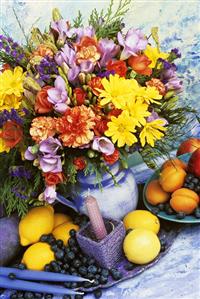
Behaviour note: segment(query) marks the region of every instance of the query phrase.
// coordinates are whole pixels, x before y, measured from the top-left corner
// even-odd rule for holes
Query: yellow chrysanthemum
[[[21,67],[17,67],[13,70],[15,71],[9,70],[7,70],[0,74],[0,110],[5,110],[3,109],[11,110],[12,108],[17,109],[20,107],[22,95],[23,91],[24,91],[23,86],[23,81],[24,77],[23,70]]]
[[[144,54],[151,60],[151,64],[147,67],[154,68],[156,65],[157,61],[159,58],[166,59],[168,58],[169,54],[164,52],[160,52],[159,53],[158,48],[154,47],[156,48],[149,46],[151,45],[147,45],[146,50],[145,48]],[[158,67],[159,69],[159,66]]]
[[[148,104],[153,103],[160,104],[159,101],[160,100],[162,99],[162,94],[161,96],[157,88],[155,87],[147,86],[149,87],[144,88],[143,93],[142,91],[143,100]]]
[[[150,146],[154,147],[156,141],[160,139],[164,136],[164,132],[168,129],[162,125],[164,125],[164,121],[159,119],[158,119],[151,122],[145,124],[144,127],[139,136],[142,147],[144,147],[147,142]]]
[[[10,148],[6,146],[5,142],[1,137],[0,139],[0,153],[5,152],[7,152],[7,154],[10,150]],[[0,130],[0,134],[1,132],[3,130]]]
[[[136,141],[137,143],[137,139],[136,136],[132,133],[136,132],[135,127],[135,122],[134,118],[129,115],[128,111],[124,111],[117,117],[112,116],[111,118],[111,122],[108,123],[108,129],[105,133],[106,136],[111,137],[113,143],[117,143],[118,147],[122,147],[125,145],[132,146]]]
[[[105,78],[103,78],[101,82],[104,88],[104,90],[97,89],[100,92],[99,97],[102,98],[100,102],[101,106],[103,106],[111,102],[112,103],[114,104],[116,108],[121,109],[125,106],[126,106],[127,101],[132,98],[132,80],[126,79],[116,74],[115,76],[111,75],[109,76],[109,80]]]
[[[142,99],[140,99],[135,101],[131,101],[127,104],[127,108],[130,114],[134,119],[135,120],[135,124],[140,127],[140,126],[145,124],[146,122],[145,118],[149,116],[151,114],[148,110],[148,104],[144,103]]]

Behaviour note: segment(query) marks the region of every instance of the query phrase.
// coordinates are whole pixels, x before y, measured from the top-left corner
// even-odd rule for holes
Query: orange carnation
[[[77,54],[76,55],[76,59],[78,64],[85,61],[85,60],[89,61],[88,60],[94,63],[95,63],[100,59],[101,55],[101,54],[96,41],[95,39],[87,36],[83,36],[79,44],[76,45]]]
[[[93,129],[95,125],[95,115],[91,108],[83,105],[81,106],[76,106],[70,109],[70,108],[66,111],[63,117],[57,119],[56,127],[58,132],[60,135],[59,137],[62,141],[64,146],[76,148],[87,144],[93,139],[94,135]]]
[[[47,139],[49,137],[54,136],[56,132],[55,125],[55,119],[51,117],[38,117],[33,119],[30,130],[30,134],[33,140],[37,142],[38,143],[43,140]]]
[[[43,174],[45,178],[45,181],[46,185],[51,186],[56,185],[63,182],[63,176],[62,172],[55,173],[49,172]]]
[[[140,55],[138,56],[132,56],[128,59],[128,63],[136,73],[143,75],[145,75],[150,76],[152,73],[152,69],[147,66],[151,64],[151,60],[146,56],[144,55]]]
[[[152,78],[150,81],[146,82],[146,86],[154,87],[159,91],[160,95],[165,95],[166,91],[165,85],[158,79],[156,78]]]
[[[35,49],[37,50],[33,52],[33,56],[42,56],[40,57],[49,56],[51,58],[53,58],[54,54],[52,50],[46,46],[42,44],[40,45],[39,45],[37,49]]]

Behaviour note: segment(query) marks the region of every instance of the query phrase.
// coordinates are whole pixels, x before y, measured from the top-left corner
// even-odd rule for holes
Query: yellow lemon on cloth
[[[160,246],[160,241],[156,234],[149,230],[137,228],[132,231],[125,237],[123,245],[124,252],[126,257],[129,261],[133,263],[142,265],[150,262],[156,258],[160,251],[161,245]]]
[[[64,223],[58,226],[54,229],[52,233],[53,235],[56,239],[57,240],[59,239],[63,241],[66,246],[69,238],[70,238],[70,234],[69,233],[71,229],[73,229],[77,231],[79,230],[79,226],[69,222],[65,222],[67,223]]]
[[[48,264],[55,259],[54,256],[54,254],[50,247],[47,243],[38,242],[30,246],[25,252],[22,259],[22,263],[24,263],[29,270],[36,270],[41,271],[43,270],[45,265]]]
[[[59,213],[55,213],[54,216],[54,228],[61,224],[65,223],[66,222],[72,222],[72,221],[71,217],[65,214]]]
[[[52,232],[54,224],[54,211],[52,207],[50,206],[42,206],[44,207],[39,207],[33,208],[23,217],[19,224],[19,229],[20,241],[21,245],[25,246],[38,242],[40,238],[43,234],[48,234]]]
[[[126,229],[126,230],[131,229],[141,228],[150,230],[153,232],[157,234],[159,232],[160,228],[160,222],[158,218],[150,212],[145,210],[136,210],[131,212],[130,212],[124,217],[123,222]]]

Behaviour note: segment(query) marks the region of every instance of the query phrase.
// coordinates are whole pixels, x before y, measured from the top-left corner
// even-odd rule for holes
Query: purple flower
[[[29,146],[25,152],[24,156],[26,160],[30,160],[31,161],[36,159],[37,157],[39,148],[38,145],[34,145],[36,146]]]
[[[161,72],[161,76],[160,77],[163,83],[164,83],[167,90],[173,90],[177,93],[181,92],[183,89],[183,83],[177,76],[176,71],[176,67],[174,63],[170,64],[169,62],[163,61],[165,62],[161,61],[164,63],[164,67],[167,66],[167,68],[166,68]]]
[[[139,29],[134,29],[132,28],[128,30],[128,31],[124,38],[121,32],[118,33],[118,41],[120,45],[124,47],[123,51],[122,51],[120,59],[124,60],[129,58],[131,55],[136,56],[138,52],[145,49],[147,45],[148,42],[146,37],[144,35]]]
[[[57,32],[59,36],[58,35],[58,40],[65,42],[66,38],[67,37],[71,38],[73,34],[73,32],[71,32],[67,25],[66,21],[62,19],[60,20],[51,22],[51,28]]]
[[[43,196],[44,200],[48,202],[49,204],[53,203],[56,199],[57,198],[56,187],[55,185],[51,186],[47,186],[43,194]]]
[[[46,56],[41,60],[39,65],[36,66],[36,68],[40,76],[40,79],[43,81],[47,81],[47,83],[50,79],[52,74],[53,75],[58,74],[58,70],[55,61],[48,56]]]
[[[164,118],[160,118],[158,114],[158,113],[153,110],[151,114],[147,119],[147,122],[151,122],[158,119],[161,120],[165,121],[163,122],[163,126],[168,125],[168,121]]]
[[[19,116],[17,111],[16,110],[12,108],[11,111],[6,110],[6,109],[1,112],[0,115],[0,126],[1,128],[4,124],[5,123],[9,120],[15,121],[17,123],[21,125],[23,125],[23,119]]]
[[[107,77],[105,78],[109,78],[110,75],[114,75],[115,73],[115,71],[113,70],[108,71],[102,72],[97,74],[98,77],[102,78]]]
[[[101,38],[98,44],[98,45],[102,54],[102,56],[100,62],[100,66],[106,66],[107,62],[111,59],[117,55],[120,49],[120,47],[113,42],[113,40],[106,38],[102,39]]]
[[[81,72],[87,73],[91,73],[94,69],[94,64],[90,61],[87,60],[86,62],[86,60],[84,61],[80,64],[80,68]]]
[[[180,49],[176,48],[175,48],[170,51],[177,56],[175,57],[177,58],[181,58],[181,54]]]
[[[56,155],[57,152],[60,147],[62,146],[60,142],[57,138],[49,137],[45,140],[41,141],[39,145],[39,149],[41,153],[46,154]]]
[[[95,137],[95,139],[93,141],[92,145],[92,149],[100,152],[104,154],[109,155],[113,154],[113,153],[115,149],[114,145],[108,138],[104,137]]]
[[[76,34],[76,42],[80,42],[80,41],[83,36],[92,37],[95,35],[95,32],[93,27],[91,26],[87,26],[89,27],[84,27],[74,28],[70,29],[71,34]]]
[[[9,175],[13,177],[23,178],[30,179],[31,177],[32,176],[30,171],[28,170],[23,166],[11,166],[9,169]]]
[[[175,77],[170,78],[168,82],[165,85],[165,86],[167,89],[168,90],[173,90],[177,93],[179,93],[183,91],[183,81],[181,81],[178,77],[174,76]]]
[[[57,112],[56,108],[60,111],[65,112],[67,108],[67,104],[71,103],[70,102],[70,101],[67,94],[65,81],[64,80],[61,76],[58,76],[55,81],[54,84],[55,87],[50,89],[47,91],[48,95],[48,101],[54,105],[55,105],[54,108]],[[59,104],[62,104],[64,103],[65,104],[65,110],[61,109]],[[63,109],[64,107],[63,105],[62,105],[61,105]]]
[[[39,163],[41,168],[43,172],[51,172],[53,173],[62,172],[62,169],[61,156],[57,155],[46,154],[44,155],[39,157]]]

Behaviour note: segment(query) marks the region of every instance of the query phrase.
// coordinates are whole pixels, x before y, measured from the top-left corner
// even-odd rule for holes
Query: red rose
[[[46,185],[50,186],[55,185],[56,185],[63,182],[63,176],[62,172],[55,173],[47,172],[49,173],[45,173],[43,174],[45,178],[45,181]]]
[[[99,91],[96,90],[96,88],[103,90],[104,89],[102,84],[101,81],[102,79],[99,77],[95,77],[91,79],[88,83],[88,84],[91,88],[93,93],[97,96],[99,95]]]
[[[102,155],[105,162],[106,162],[111,165],[115,163],[117,160],[118,162],[119,156],[119,152],[116,148],[114,152],[114,153],[110,155],[106,155],[104,154]]]
[[[83,89],[79,88],[75,88],[74,91],[75,96],[76,98],[77,104],[78,106],[84,104],[84,100],[85,100],[87,94],[86,93]]]
[[[104,119],[100,119],[102,120],[98,120],[97,119],[96,124],[94,128],[94,131],[96,136],[100,136],[104,135],[104,132],[108,129],[107,122],[108,124],[108,120]]]
[[[53,87],[51,86],[44,86],[37,94],[35,104],[35,109],[36,113],[43,114],[50,112],[53,108],[53,106],[48,100],[48,95],[47,91]]]
[[[73,163],[77,171],[78,170],[83,170],[86,166],[86,162],[85,158],[80,156],[81,157],[78,157],[74,158]]]
[[[19,124],[14,121],[10,121],[9,119],[3,126],[2,131],[0,136],[4,141],[7,147],[13,148],[14,147],[22,140],[23,136],[23,132],[22,128]]]
[[[145,75],[150,76],[152,73],[152,69],[147,66],[152,63],[151,62],[147,56],[143,55],[138,55],[140,56],[132,56],[128,59],[128,63],[136,73],[143,75]]]
[[[116,61],[112,61],[110,60],[107,65],[107,70],[112,71],[112,70],[116,72],[115,73],[122,77],[125,77],[126,76],[127,68],[126,63],[124,61],[120,60]]]

